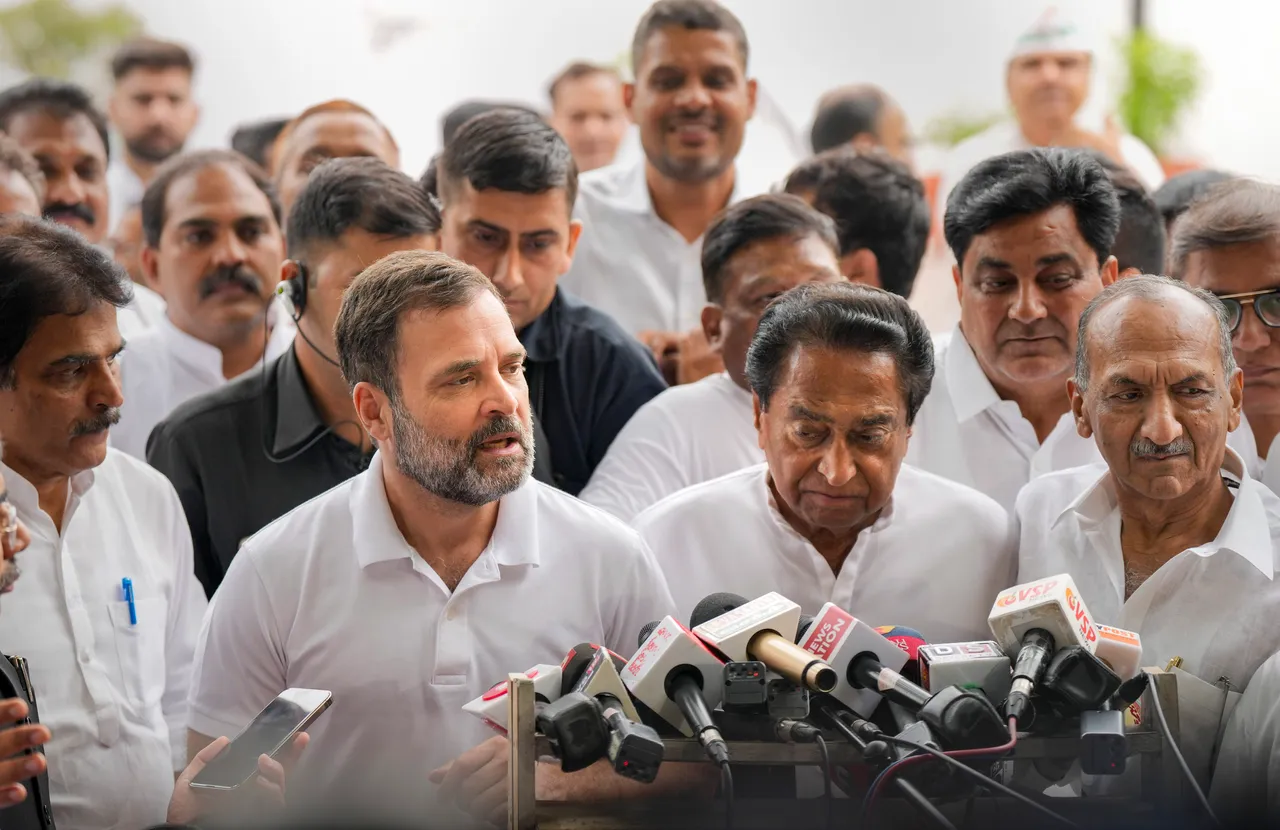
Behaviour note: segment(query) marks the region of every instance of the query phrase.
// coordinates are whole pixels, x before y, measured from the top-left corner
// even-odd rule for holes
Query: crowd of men
[[[418,179],[399,170],[399,145],[377,116],[351,100],[322,101],[293,117],[244,124],[227,149],[183,150],[199,116],[191,90],[197,63],[183,46],[144,38],[114,57],[114,90],[105,113],[76,85],[35,78],[0,93],[0,653],[24,657],[30,680],[0,659],[0,721],[23,724],[38,698],[39,721],[0,731],[0,826],[94,830],[204,821],[229,805],[187,785],[270,700],[290,686],[331,690],[335,704],[282,762],[264,760],[255,794],[304,812],[495,820],[505,815],[507,745],[460,709],[498,679],[588,640],[628,654],[647,621],[688,614],[705,594],[782,592],[811,614],[831,601],[868,620],[909,624],[935,643],[988,639],[987,612],[1003,587],[1069,572],[1101,621],[1140,633],[1148,666],[1180,658],[1179,689],[1224,689],[1216,710],[1187,709],[1181,720],[1189,762],[1224,815],[1280,814],[1280,271],[1280,187],[1205,170],[1162,183],[1154,155],[1111,123],[1099,134],[1079,125],[1092,54],[1068,20],[1048,13],[1013,48],[1006,77],[1014,118],[956,148],[932,220],[903,111],[883,89],[844,85],[821,97],[811,133],[814,152],[769,194],[743,192],[735,161],[757,100],[746,31],[715,0],[658,0],[638,22],[631,50],[634,81],[604,67],[574,62],[549,85],[550,114],[498,102],[466,102],[445,118],[443,150]],[[539,764],[539,798],[587,800],[714,794],[717,781],[673,763],[647,788],[598,765],[573,775]],[[952,332],[931,333],[910,303],[932,225],[951,250],[961,319]],[[612,163],[631,122],[644,152],[636,163]]]

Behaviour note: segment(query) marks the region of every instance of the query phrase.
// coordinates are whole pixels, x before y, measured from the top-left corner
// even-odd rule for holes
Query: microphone
[[[1041,693],[1059,708],[1059,712],[1070,717],[1087,710],[1099,709],[1107,703],[1121,686],[1121,680],[1103,661],[1083,647],[1076,645],[1062,649],[1054,655],[1044,673],[1040,685]]]
[[[1020,721],[1024,718],[1030,705],[1030,693],[1040,681],[1057,646],[1079,645],[1091,653],[1096,650],[1099,638],[1093,620],[1069,574],[1061,574],[1008,589],[998,596],[989,615],[989,624],[996,641],[1014,662],[1012,683],[1006,706],[1006,715]]]
[[[829,664],[796,645],[793,640],[800,616],[800,606],[774,591],[749,602],[740,596],[728,593],[714,594],[703,599],[695,608],[691,616],[691,624],[696,635],[733,661],[758,660],[785,678],[818,692],[831,692],[838,684],[838,676]]]
[[[1011,661],[993,640],[946,644],[925,644],[919,648],[920,683],[927,691],[936,692],[950,685],[982,692],[995,706],[1002,706],[1008,696],[1011,682]]]
[[[570,651],[562,668],[562,693],[566,695],[575,692],[580,692],[591,698],[598,699],[603,696],[610,697],[625,717],[637,723],[640,719],[635,707],[615,666],[612,654],[608,649],[583,642]]]
[[[647,783],[653,781],[663,757],[664,745],[655,731],[642,723],[615,665],[615,657],[608,649],[586,643],[573,647],[562,669],[563,699],[576,695],[584,696],[596,706],[598,719],[602,719],[608,733],[602,751],[620,775]],[[579,723],[583,716],[580,702],[566,705],[571,713],[567,722]],[[553,722],[560,713],[549,705],[544,711]],[[563,727],[557,723],[558,730],[563,734]]]
[[[1114,671],[1123,682],[1138,676],[1141,664],[1142,649],[1140,636],[1135,632],[1104,625],[1097,625],[1099,638],[1095,654]]]
[[[830,695],[861,718],[869,718],[880,703],[881,697],[874,683],[869,687],[853,679],[853,664],[856,658],[869,655],[877,660],[882,667],[892,670],[901,670],[907,662],[907,655],[869,626],[833,603],[827,603],[799,638],[801,647],[807,652],[828,662],[837,672],[837,683]]]
[[[508,734],[508,704],[507,697],[508,685],[505,680],[492,687],[482,695],[464,705],[463,710],[479,718],[488,726],[504,736]],[[562,694],[562,671],[559,665],[539,664],[524,672],[525,676],[534,682],[535,699],[537,703],[545,704],[556,701]]]
[[[554,753],[561,761],[561,769],[565,772],[575,772],[589,767],[601,758],[607,757],[617,774],[645,783],[650,783],[655,779],[663,757],[664,744],[651,728],[631,721],[620,711],[618,699],[606,694],[594,698],[575,690],[549,704],[537,714],[537,727],[548,738]]]
[[[981,694],[955,686],[948,686],[932,695],[909,678],[910,673],[919,677],[918,650],[927,644],[920,632],[903,626],[883,626],[875,630],[902,650],[908,659],[899,673],[886,670],[870,655],[858,655],[851,666],[860,682],[869,686],[872,680],[885,696],[899,730],[909,730],[920,721],[948,747],[975,748],[999,746],[1008,739],[1007,727],[992,704]]]
[[[728,764],[728,749],[712,718],[711,711],[721,701],[723,664],[694,634],[669,615],[661,621],[647,624],[640,634],[640,646],[636,654],[622,671],[622,682],[635,698],[688,737],[696,737],[710,758],[718,764]]]

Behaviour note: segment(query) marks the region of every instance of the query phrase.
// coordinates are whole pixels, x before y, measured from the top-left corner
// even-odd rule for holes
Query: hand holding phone
[[[191,780],[190,786],[197,789],[233,790],[251,780],[258,772],[258,758],[263,755],[273,758],[288,745],[293,737],[305,729],[328,708],[332,701],[332,693],[322,690],[293,688],[286,690],[264,708],[246,728],[225,749],[210,760]]]
[[[235,810],[255,811],[263,804],[281,808],[285,807],[285,787],[288,776],[310,739],[306,732],[300,732],[293,737],[291,745],[274,758],[266,755],[259,756],[256,778],[252,784],[233,791],[191,787],[191,781],[232,743],[227,737],[220,737],[201,750],[178,778],[168,810],[166,822],[175,825],[194,825],[202,818],[217,814],[225,815]],[[242,790],[252,790],[252,797],[236,795]]]

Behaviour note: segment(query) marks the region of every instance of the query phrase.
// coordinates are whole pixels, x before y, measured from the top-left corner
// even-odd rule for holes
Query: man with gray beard
[[[1222,302],[1208,292],[1165,277],[1135,276],[1114,282],[1089,303],[1079,320],[1075,372],[1067,387],[1078,435],[1095,441],[1106,463],[1057,472],[1032,480],[1020,493],[1015,509],[1021,526],[1019,583],[1069,572],[1097,622],[1140,633],[1144,665],[1179,664],[1180,744],[1194,774],[1206,786],[1215,768],[1239,771],[1238,759],[1255,753],[1248,740],[1216,750],[1238,700],[1243,713],[1274,706],[1275,690],[1249,684],[1256,671],[1280,646],[1280,499],[1250,475],[1240,456],[1227,446],[1227,434],[1241,423],[1243,376],[1233,357],[1230,321]]]
[[[523,349],[499,292],[478,270],[436,252],[405,251],[392,254],[365,269],[347,288],[334,330],[338,355],[361,424],[380,448],[366,471],[287,514],[244,543],[223,579],[202,635],[193,687],[188,750],[195,752],[217,734],[236,734],[277,693],[291,686],[331,689],[336,704],[312,728],[308,760],[290,782],[293,802],[325,810],[350,809],[367,825],[371,813],[393,820],[422,820],[444,827],[454,807],[484,819],[505,813],[507,744],[460,708],[514,671],[541,663],[558,663],[573,645],[589,640],[629,654],[643,625],[672,612],[673,603],[651,554],[634,532],[605,514],[530,478],[534,455]],[[611,773],[563,775],[554,767],[540,764],[537,781],[540,798],[566,798],[585,785],[621,796],[629,783]]]
[[[142,827],[164,821],[176,773],[185,767],[184,736],[189,672],[206,599],[194,575],[191,536],[177,495],[163,475],[107,445],[109,429],[118,421],[123,398],[115,364],[125,345],[117,327],[117,311],[130,301],[130,280],[112,260],[71,231],[46,221],[8,215],[0,219],[0,383],[0,433],[6,438],[0,470],[10,503],[29,533],[20,590],[6,595],[0,622],[0,653],[25,656],[39,697],[40,719],[53,736],[46,744],[53,817],[64,828]]]

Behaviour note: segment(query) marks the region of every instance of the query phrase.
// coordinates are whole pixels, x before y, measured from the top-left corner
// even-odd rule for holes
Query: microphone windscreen
[[[797,631],[795,641],[798,645],[804,639],[804,635],[812,624],[815,618],[809,615],[801,614],[797,627]]]
[[[690,628],[695,628],[747,603],[745,598],[735,594],[726,592],[709,595],[699,602],[691,614],[690,621]]]
[[[646,624],[642,629],[638,637],[637,647],[642,647],[656,628],[660,625],[661,621],[657,620]]]
[[[573,647],[567,654],[561,666],[562,676],[561,695],[567,695],[574,687],[594,655],[598,647],[593,644],[585,642]]]
[[[874,629],[886,639],[893,643],[907,655],[907,662],[900,673],[911,682],[920,683],[919,648],[928,644],[922,634],[916,630],[903,626],[881,626]]]

